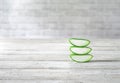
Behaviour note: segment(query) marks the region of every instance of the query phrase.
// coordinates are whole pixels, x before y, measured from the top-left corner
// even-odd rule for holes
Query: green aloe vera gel
[[[87,39],[75,38],[71,38],[70,37],[69,42],[72,46],[71,45],[69,49],[72,54],[70,54],[70,57],[73,61],[81,63],[79,62],[87,62],[91,61],[91,60],[93,57],[93,55],[89,54],[92,50],[90,47],[86,47],[90,44],[90,41]]]

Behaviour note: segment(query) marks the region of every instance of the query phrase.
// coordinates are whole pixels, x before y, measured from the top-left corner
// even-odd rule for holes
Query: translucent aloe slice
[[[72,45],[81,47],[85,47],[89,45],[90,43],[90,41],[86,39],[74,38],[70,38],[69,41]]]
[[[81,47],[72,46],[71,45],[70,50],[73,54],[80,54],[84,55],[89,53],[93,50],[92,49],[88,47],[83,47],[85,48]]]
[[[93,56],[89,54],[87,55],[82,55],[84,56],[79,55],[71,54],[70,57],[73,61],[78,62],[87,62],[92,61],[90,60],[94,57]]]

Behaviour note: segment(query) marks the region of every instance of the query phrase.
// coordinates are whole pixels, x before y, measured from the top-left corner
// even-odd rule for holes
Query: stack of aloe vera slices
[[[69,42],[72,46],[70,46],[70,50],[72,54],[70,54],[70,57],[73,61],[78,62],[88,62],[94,57],[90,54],[89,53],[93,50],[89,47],[87,47],[90,43],[90,41],[86,39],[75,38],[71,38],[70,37]]]

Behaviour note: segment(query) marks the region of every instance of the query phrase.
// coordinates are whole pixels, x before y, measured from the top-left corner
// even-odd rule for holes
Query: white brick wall
[[[120,0],[0,0],[0,38],[8,37],[11,38],[41,38],[45,37],[48,38],[58,38],[77,37],[97,38],[120,38]]]

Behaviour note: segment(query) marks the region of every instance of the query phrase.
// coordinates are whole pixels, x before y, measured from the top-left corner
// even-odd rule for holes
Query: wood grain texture
[[[118,39],[114,40],[110,39],[106,39],[102,40],[101,39],[97,40],[92,40],[90,47],[94,49],[91,53],[94,57],[92,61],[88,63],[76,63],[71,61],[69,57],[70,52],[69,51],[69,45],[67,40],[40,40],[18,40],[14,39],[14,40],[10,39],[12,40],[3,39],[5,40],[0,40],[0,83],[97,83],[95,82],[102,83],[120,83],[120,40]]]
[[[0,38],[57,38],[76,37],[95,38],[120,38],[120,9],[119,4],[120,6],[120,0],[0,0]]]

